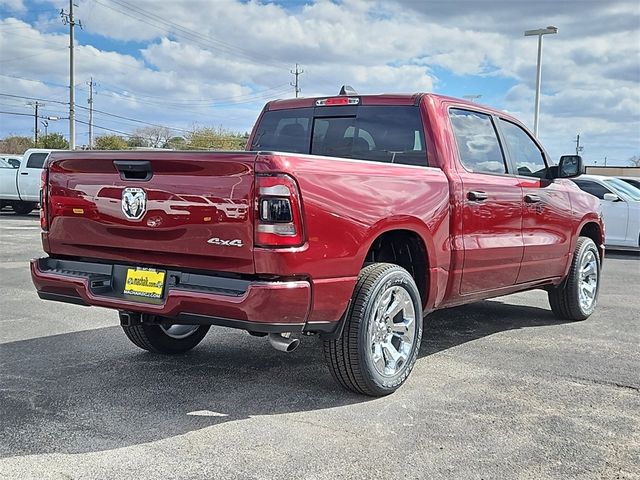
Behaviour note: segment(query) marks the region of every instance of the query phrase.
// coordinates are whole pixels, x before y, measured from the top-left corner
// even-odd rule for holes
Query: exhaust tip
[[[293,352],[300,345],[300,340],[296,338],[290,338],[290,333],[276,334],[273,333],[268,335],[268,339],[271,346],[277,350],[282,352],[289,353]]]
[[[291,343],[288,346],[286,351],[288,353],[292,352],[297,349],[300,343],[300,340],[298,339],[291,339]]]

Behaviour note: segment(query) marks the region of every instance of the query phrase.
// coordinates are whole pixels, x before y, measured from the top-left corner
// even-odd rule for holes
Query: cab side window
[[[45,160],[47,158],[48,154],[49,153],[32,153],[28,159],[26,167],[29,168],[42,168]]]
[[[503,174],[507,173],[504,157],[491,116],[481,113],[458,109],[451,109],[449,114],[459,153],[460,159],[465,169],[471,172],[482,173]]]
[[[500,127],[505,138],[507,148],[515,166],[518,175],[540,178],[547,178],[547,168],[542,151],[538,147],[529,135],[519,126],[504,120],[500,118]]]

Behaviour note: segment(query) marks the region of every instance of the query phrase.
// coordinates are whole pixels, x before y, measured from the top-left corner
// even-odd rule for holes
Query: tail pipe
[[[288,353],[292,352],[298,347],[300,343],[299,339],[290,337],[291,332],[278,334],[272,333],[268,335],[268,340],[272,347],[280,351]]]

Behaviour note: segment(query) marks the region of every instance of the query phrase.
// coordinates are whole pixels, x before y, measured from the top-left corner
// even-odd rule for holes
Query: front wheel
[[[562,284],[548,291],[549,302],[552,310],[558,318],[577,321],[586,319],[592,314],[596,307],[600,284],[600,273],[601,267],[599,253],[593,240],[587,237],[579,237],[573,257],[569,272]]]
[[[179,354],[190,350],[199,344],[209,330],[210,326],[196,325],[172,325],[150,324],[137,324],[133,325],[121,325],[128,339],[137,346],[145,350],[156,353],[167,354]]]
[[[333,340],[327,340],[324,344],[325,359],[335,380],[345,388],[355,392],[373,396],[384,396],[392,393],[400,387],[408,377],[416,361],[422,337],[422,307],[420,295],[413,278],[405,269],[393,264],[375,263],[366,267],[360,272],[341,336]]]

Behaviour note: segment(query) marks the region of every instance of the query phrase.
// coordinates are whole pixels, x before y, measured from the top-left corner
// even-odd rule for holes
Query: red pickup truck
[[[266,104],[243,152],[126,151],[114,152],[54,152],[42,174],[41,242],[48,256],[31,261],[32,278],[41,299],[117,309],[124,332],[135,345],[155,353],[182,353],[199,344],[211,325],[239,328],[258,336],[267,336],[275,348],[289,352],[299,344],[298,335],[320,335],[332,376],[344,387],[370,396],[390,394],[406,380],[417,358],[422,334],[422,317],[431,311],[530,289],[547,289],[552,311],[562,319],[585,320],[595,309],[599,287],[604,233],[596,199],[565,180],[584,171],[581,157],[565,155],[555,167],[539,143],[520,122],[503,112],[453,98],[430,94],[398,95],[358,95],[345,88],[337,97],[277,100]]]

